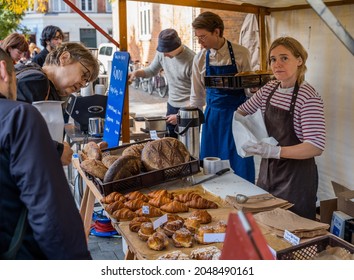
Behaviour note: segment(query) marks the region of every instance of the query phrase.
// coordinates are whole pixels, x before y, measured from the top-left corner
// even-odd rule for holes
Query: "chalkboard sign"
[[[120,138],[122,117],[123,116],[124,102],[126,89],[129,60],[130,56],[128,52],[122,52],[116,51],[114,55],[112,63],[110,83],[109,87],[105,121],[105,125],[104,129],[103,140],[107,142],[109,148],[119,146],[119,142]]]

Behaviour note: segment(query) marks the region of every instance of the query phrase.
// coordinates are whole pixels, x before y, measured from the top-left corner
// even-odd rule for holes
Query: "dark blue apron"
[[[220,89],[206,88],[206,95],[205,124],[203,124],[201,146],[200,158],[209,157],[218,157],[224,160],[229,159],[231,167],[237,175],[255,184],[255,170],[253,157],[241,158],[237,153],[232,132],[232,121],[234,112],[247,99],[244,90],[236,90]],[[211,76],[220,75],[225,76],[229,75],[233,76],[238,72],[231,43],[227,40],[230,55],[232,61],[232,65],[218,66],[210,66],[209,61],[210,49],[206,54],[206,76]]]

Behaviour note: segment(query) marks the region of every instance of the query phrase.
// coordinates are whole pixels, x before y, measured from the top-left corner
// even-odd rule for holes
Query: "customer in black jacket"
[[[45,122],[43,118],[36,108],[28,104],[16,101],[16,78],[11,59],[4,51],[0,49],[0,214],[0,259],[91,259],[87,246],[82,222],[69,187]],[[11,249],[17,247],[9,244],[18,237],[18,249]],[[24,230],[16,231],[17,225]],[[20,223],[22,216],[24,222]]]

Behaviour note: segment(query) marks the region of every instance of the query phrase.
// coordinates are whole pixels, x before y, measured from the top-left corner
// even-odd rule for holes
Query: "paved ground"
[[[163,98],[159,97],[155,91],[152,96],[140,89],[136,90],[131,85],[129,88],[130,113],[134,112],[138,116],[161,116],[165,115],[166,109],[167,96]],[[114,237],[100,237],[89,235],[88,247],[94,260],[120,260],[124,259],[124,255],[122,247],[122,239],[120,236]]]

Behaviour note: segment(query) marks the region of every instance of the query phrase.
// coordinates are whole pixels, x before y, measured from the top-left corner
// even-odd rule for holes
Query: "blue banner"
[[[129,62],[130,56],[128,52],[120,52],[116,51],[114,55],[112,63],[110,83],[109,87],[104,130],[103,140],[107,142],[109,148],[119,146],[119,143],[121,131],[121,126],[124,106],[124,102],[127,83],[127,79]]]

